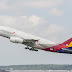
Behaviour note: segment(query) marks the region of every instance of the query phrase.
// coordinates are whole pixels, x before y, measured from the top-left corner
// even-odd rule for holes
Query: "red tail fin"
[[[70,43],[72,40],[72,38],[69,39],[61,44],[64,44],[62,45],[70,44]]]

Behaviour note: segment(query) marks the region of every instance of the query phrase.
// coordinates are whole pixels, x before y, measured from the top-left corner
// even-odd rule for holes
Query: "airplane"
[[[60,44],[58,44],[52,41],[44,39],[44,38],[39,37],[26,33],[12,28],[4,26],[0,26],[0,36],[7,38],[11,41],[10,42],[14,43],[18,43],[26,45],[25,49],[29,49],[31,51],[38,51],[38,49],[51,52],[62,53],[72,54],[72,38],[71,38],[64,42]]]

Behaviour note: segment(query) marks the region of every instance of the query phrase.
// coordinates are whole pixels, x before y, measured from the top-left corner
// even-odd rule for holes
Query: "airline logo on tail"
[[[71,42],[68,47],[72,47],[72,42]]]

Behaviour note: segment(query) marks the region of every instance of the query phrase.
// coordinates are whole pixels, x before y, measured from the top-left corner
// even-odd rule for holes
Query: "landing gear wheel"
[[[35,49],[32,48],[28,49],[33,51]]]
[[[38,51],[38,50],[34,48],[30,48],[29,50],[34,51]]]
[[[39,50],[34,50],[37,51]]]
[[[29,49],[29,47],[25,47],[25,49]]]

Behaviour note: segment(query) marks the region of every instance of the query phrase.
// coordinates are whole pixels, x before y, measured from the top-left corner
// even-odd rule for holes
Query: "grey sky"
[[[55,42],[60,43],[66,40],[72,36],[72,7],[71,9],[72,5],[72,0],[0,0],[0,25],[7,26],[18,29],[25,32],[33,34],[37,36],[43,37],[43,38],[55,41]],[[38,51],[40,52],[34,52],[27,50],[24,49],[25,46],[23,45],[11,43],[9,40],[2,37],[0,37],[0,65],[14,65],[23,64],[21,65],[26,64],[72,64],[72,55],[62,54],[52,53],[40,50]]]

